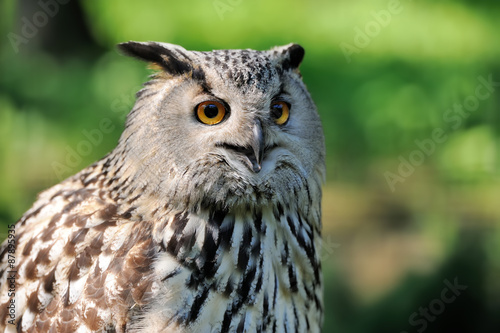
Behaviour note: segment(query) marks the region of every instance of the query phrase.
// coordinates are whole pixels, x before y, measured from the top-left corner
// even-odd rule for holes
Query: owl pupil
[[[208,104],[204,109],[205,116],[209,118],[213,118],[217,116],[219,112],[218,108],[216,105],[212,104]]]
[[[271,113],[273,117],[277,119],[281,117],[283,114],[283,109],[282,105],[278,104],[274,105],[272,107]]]

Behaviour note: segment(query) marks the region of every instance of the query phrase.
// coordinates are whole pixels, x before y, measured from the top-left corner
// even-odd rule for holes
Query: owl
[[[0,332],[182,332],[321,332],[323,313],[322,280],[320,257],[321,241],[321,189],[325,172],[324,162],[325,152],[322,126],[315,106],[301,78],[299,68],[305,50],[295,43],[265,51],[241,50],[189,51],[177,45],[155,42],[126,42],[118,46],[123,53],[150,63],[156,72],[137,94],[136,103],[128,115],[125,128],[115,149],[99,161],[40,194],[37,200],[17,223],[0,250]]]

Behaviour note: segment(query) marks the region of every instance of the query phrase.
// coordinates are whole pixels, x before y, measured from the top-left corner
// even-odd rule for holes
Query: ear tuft
[[[165,43],[147,42],[138,42],[130,41],[128,42],[118,44],[118,49],[125,55],[134,57],[140,60],[152,63],[153,64],[159,66],[167,72],[173,75],[181,75],[191,71],[192,67],[190,62],[186,55],[187,51],[179,46]]]
[[[305,52],[302,46],[293,43],[283,46],[277,47],[271,50],[272,55],[278,58],[278,61],[281,65],[284,70],[292,69],[293,70],[298,69],[299,66],[303,59]]]
[[[290,67],[293,68],[298,68],[304,57],[305,51],[303,47],[297,44],[292,44],[288,50],[288,52],[290,60]]]

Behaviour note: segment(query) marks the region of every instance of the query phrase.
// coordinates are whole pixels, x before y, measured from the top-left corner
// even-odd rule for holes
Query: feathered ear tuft
[[[140,59],[140,60],[149,62],[161,68],[172,75],[181,75],[192,71],[192,66],[190,60],[187,55],[188,51],[181,47],[173,44],[152,42],[138,42],[130,41],[128,42],[118,44],[118,48],[126,55]]]
[[[298,69],[298,68],[304,57],[305,51],[301,46],[297,44],[292,43],[287,45],[273,48],[270,51],[273,56],[277,58],[278,61],[281,65],[284,70],[290,69],[294,70]]]

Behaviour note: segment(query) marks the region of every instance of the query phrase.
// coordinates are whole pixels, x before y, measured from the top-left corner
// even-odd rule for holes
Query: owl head
[[[156,72],[137,94],[136,104],[128,116],[125,130],[114,153],[122,164],[121,170],[131,182],[132,186],[140,186],[172,206],[186,206],[196,209],[205,206],[232,207],[291,200],[321,183],[324,176],[324,142],[320,120],[315,106],[302,80],[298,68],[304,56],[304,49],[295,43],[265,51],[245,50],[217,50],[209,52],[189,51],[177,45],[154,42],[126,42],[118,46],[124,53],[150,63]]]

